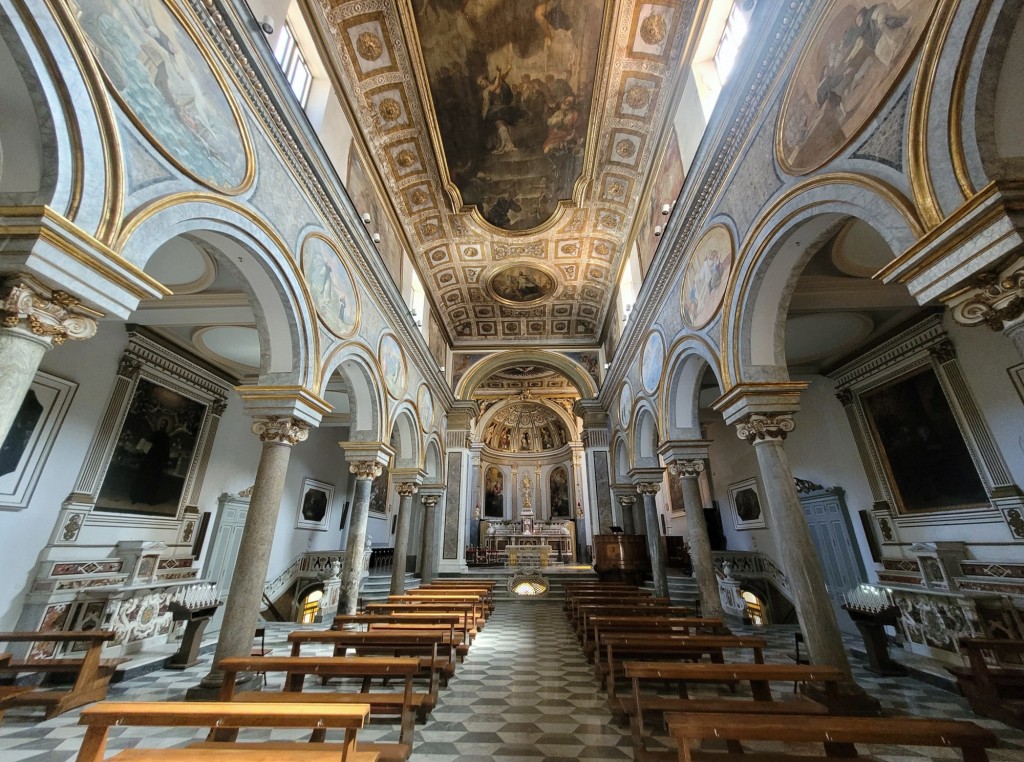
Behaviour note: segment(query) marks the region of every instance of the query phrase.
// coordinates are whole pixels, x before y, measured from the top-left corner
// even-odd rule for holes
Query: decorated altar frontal
[[[531,532],[526,522],[513,520],[493,521],[482,520],[480,530],[481,542],[487,551],[497,553],[507,558],[510,550],[520,550],[529,547],[548,548],[547,556],[549,564],[575,563],[575,527],[572,521],[535,521]],[[516,552],[517,558],[523,554]]]

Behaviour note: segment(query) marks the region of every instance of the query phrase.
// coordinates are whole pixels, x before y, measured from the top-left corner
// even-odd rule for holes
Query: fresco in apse
[[[448,170],[466,205],[475,205],[488,223],[505,230],[535,229],[550,217],[560,199],[572,199],[572,186],[581,173],[603,14],[598,3],[586,0],[562,0],[502,2],[486,0],[414,0],[413,7]]]

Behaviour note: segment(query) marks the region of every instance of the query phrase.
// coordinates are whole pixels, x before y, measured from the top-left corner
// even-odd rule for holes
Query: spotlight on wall
[[[662,207],[661,214],[666,216],[670,214],[672,208],[671,204],[666,203]]]
[[[372,236],[372,240],[375,244],[379,244],[381,241],[381,237],[379,233],[373,233]]]
[[[366,224],[370,224],[372,218],[369,212],[363,212],[361,215],[361,220]]]
[[[265,15],[260,22],[260,29],[267,35],[272,35],[275,30],[275,23],[273,18],[269,15]]]
[[[660,237],[662,233],[663,229],[661,225],[657,225],[654,229],[654,236],[656,237]]]

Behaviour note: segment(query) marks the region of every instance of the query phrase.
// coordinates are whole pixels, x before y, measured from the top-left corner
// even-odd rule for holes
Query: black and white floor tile
[[[545,600],[501,602],[475,643],[427,722],[416,727],[416,743],[411,762],[435,762],[500,760],[504,762],[558,762],[562,760],[629,760],[633,757],[628,729],[612,721],[592,673],[567,625],[558,600],[551,598]],[[1024,732],[974,715],[960,696],[909,678],[881,678],[870,673],[854,658],[855,675],[862,686],[881,701],[887,713],[933,717],[970,719],[994,730],[1001,740],[1000,747],[989,752],[992,762],[1021,762],[1024,758]],[[44,723],[30,708],[9,711],[0,728],[0,762],[69,762],[75,759],[84,730],[78,726],[76,710]],[[210,670],[209,654],[194,667],[182,672],[162,670],[112,686],[108,698],[122,700],[178,700]],[[204,736],[205,730],[114,728],[107,752],[136,746],[173,747]],[[929,759],[957,759],[959,754],[950,750],[924,750],[907,747],[867,747],[862,750],[888,762],[918,762]],[[758,629],[770,642],[769,660],[787,661],[793,642],[793,627]],[[396,726],[375,723],[360,733],[362,741],[397,740]],[[279,653],[287,653],[284,637],[293,625],[271,625],[266,644]],[[250,740],[303,738],[297,731],[254,731],[244,736]],[[279,685],[280,676],[270,675],[270,689]],[[666,742],[656,735],[652,749]],[[311,684],[306,690],[330,690]]]

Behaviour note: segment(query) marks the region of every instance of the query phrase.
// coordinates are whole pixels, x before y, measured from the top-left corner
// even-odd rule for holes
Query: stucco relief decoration
[[[321,319],[330,331],[341,338],[347,338],[355,332],[360,314],[360,304],[349,271],[341,259],[341,255],[325,239],[311,235],[302,246],[302,263],[303,273],[318,313]]]
[[[239,192],[251,179],[249,147],[238,116],[224,92],[224,85],[175,12],[159,0],[137,0],[133,2],[115,2],[111,0],[67,0],[111,88],[134,122],[171,161],[194,178],[221,191]]]
[[[405,392],[407,383],[407,373],[404,355],[395,337],[391,334],[385,334],[380,341],[378,356],[385,385],[390,395],[399,399]]]
[[[432,395],[429,389],[426,385],[421,385],[417,395],[417,408],[420,425],[425,432],[429,432],[432,428],[434,420],[434,405]]]
[[[780,114],[776,145],[780,164],[790,174],[805,174],[823,165],[837,155],[866,125],[886,98],[892,86],[901,76],[922,37],[938,0],[893,0],[875,3],[864,0],[833,0],[814,29],[795,68]]]
[[[664,362],[665,349],[664,340],[659,332],[653,330],[648,338],[643,351],[641,367],[641,379],[644,390],[649,393],[656,392],[660,384]]]
[[[718,311],[727,287],[733,264],[733,247],[732,238],[726,226],[718,225],[708,230],[697,244],[688,262],[683,276],[680,299],[683,322],[690,328],[696,330],[705,327]]]
[[[630,422],[633,403],[634,398],[632,389],[627,381],[621,388],[619,396],[619,410],[618,410],[620,425],[623,429],[627,428]]]

